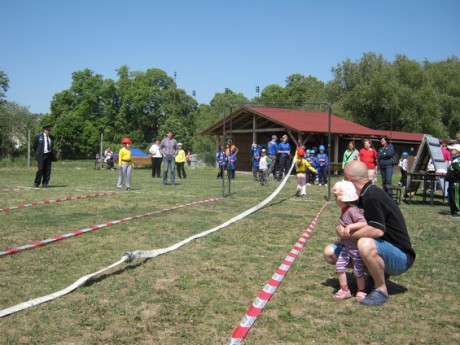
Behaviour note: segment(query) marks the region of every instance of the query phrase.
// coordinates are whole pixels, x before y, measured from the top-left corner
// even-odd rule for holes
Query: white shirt
[[[155,144],[152,144],[149,150],[149,152],[153,158],[162,158],[162,154],[161,154],[159,145]]]
[[[44,135],[44,139],[45,143],[44,148],[44,153],[48,153],[51,152],[50,145],[50,140],[49,135],[48,137],[45,133]]]

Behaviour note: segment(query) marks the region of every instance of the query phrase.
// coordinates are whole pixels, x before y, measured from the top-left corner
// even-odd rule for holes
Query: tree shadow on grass
[[[391,276],[386,282],[387,287],[389,295],[394,295],[407,292],[409,290],[404,286],[399,284],[391,280]],[[356,279],[352,273],[346,272],[347,280],[349,288],[352,294],[356,294],[357,288]],[[334,294],[340,287],[338,279],[334,277],[335,278],[329,278],[325,280],[322,284],[323,286],[335,288],[333,292]],[[368,284],[366,280],[366,289]]]

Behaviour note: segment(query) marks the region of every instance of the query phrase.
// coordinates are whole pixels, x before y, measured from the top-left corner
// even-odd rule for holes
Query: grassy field
[[[91,280],[70,294],[55,300],[0,319],[0,344],[225,344],[249,307],[325,202],[326,187],[309,186],[307,198],[295,198],[295,183],[292,179],[277,197],[267,207],[220,231],[193,242],[173,252],[150,260],[138,259]],[[340,211],[332,202],[325,208],[312,235],[284,280],[246,338],[246,344],[458,344],[460,324],[457,264],[459,260],[458,237],[459,221],[446,216],[448,209],[438,197],[434,206],[422,203],[419,195],[412,204],[401,204],[417,255],[413,268],[404,275],[390,278],[390,302],[378,308],[367,307],[352,301],[336,302],[331,299],[338,285],[334,269],[322,260],[322,249],[336,239],[334,230]],[[48,245],[0,258],[0,309],[63,289],[81,277],[118,261],[126,251],[147,250],[168,247],[190,236],[212,228],[257,204],[271,194],[276,187],[274,182],[262,189],[249,174],[237,174],[230,196],[221,201],[164,213],[129,221]],[[221,184],[212,168],[188,169],[188,177],[174,186],[164,186],[159,179],[151,179],[149,169],[135,169],[131,191],[112,196],[85,199],[0,212],[0,251],[110,221],[163,209],[188,202],[221,196]],[[117,172],[94,170],[94,162],[64,162],[54,164],[50,188],[0,192],[0,208],[67,196],[75,196],[116,190]],[[3,165],[0,169],[0,189],[32,186],[35,170]],[[354,279],[349,274],[349,281],[355,290]]]

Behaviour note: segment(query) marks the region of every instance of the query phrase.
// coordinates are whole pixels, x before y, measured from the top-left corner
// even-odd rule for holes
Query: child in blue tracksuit
[[[319,185],[322,185],[327,186],[328,181],[327,180],[327,169],[329,164],[329,160],[327,155],[325,152],[325,147],[324,145],[320,145],[319,149],[320,153],[318,154],[316,158],[318,163],[318,167],[317,168],[319,180]]]
[[[252,170],[253,176],[254,181],[259,181],[259,167],[261,155],[261,151],[262,147],[261,146],[254,143],[251,147],[252,166]]]
[[[312,151],[315,152],[312,150],[306,150],[306,156],[305,158],[310,165],[311,166],[315,169],[316,169],[316,160],[314,156],[312,155]],[[306,183],[308,186],[313,185],[314,185],[315,177],[316,173],[310,170],[307,170],[306,175]]]
[[[236,156],[237,151],[235,150],[234,149],[228,159],[229,169],[229,174],[228,178],[234,179],[235,177],[235,173],[237,157]]]
[[[216,162],[219,168],[217,176],[218,179],[224,177],[224,171],[226,170],[227,164],[227,156],[224,150],[224,146],[220,147],[220,151],[216,154]]]

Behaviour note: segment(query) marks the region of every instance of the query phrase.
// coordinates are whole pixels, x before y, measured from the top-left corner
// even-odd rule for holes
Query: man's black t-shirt
[[[364,210],[364,215],[369,225],[381,230],[385,233],[381,238],[397,247],[407,254],[409,267],[412,266],[416,256],[411,244],[405,220],[399,208],[393,199],[385,192],[381,189],[377,187],[370,181],[363,188],[360,195],[358,206]]]

